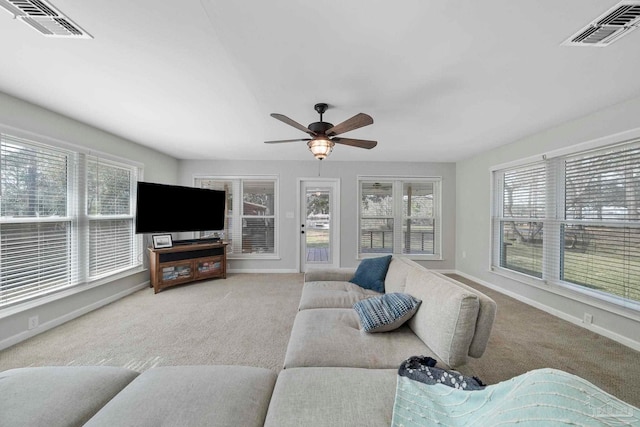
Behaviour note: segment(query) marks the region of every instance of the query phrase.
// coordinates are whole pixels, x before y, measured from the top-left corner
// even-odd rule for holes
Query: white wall
[[[108,133],[0,92],[0,132],[12,133],[44,142],[49,138],[144,164],[144,176],[146,181],[177,183],[178,163],[176,159]],[[78,288],[61,298],[48,299],[46,304],[29,304],[27,310],[7,309],[0,312],[0,350],[20,341],[101,306],[148,285],[149,276],[148,271],[143,270],[98,286]],[[28,330],[28,319],[33,316],[38,316],[39,326],[33,330]]]
[[[442,231],[443,261],[420,261],[424,265],[434,269],[449,270],[454,269],[455,217],[455,163],[399,162],[347,162],[331,161],[330,157],[321,164],[321,178],[336,178],[340,180],[340,243],[340,266],[345,267],[358,266],[357,253],[358,231],[357,226],[358,200],[357,177],[361,175],[401,176],[435,176],[442,177]],[[299,178],[318,178],[319,161],[313,159],[309,152],[310,160],[302,162],[294,161],[213,161],[180,160],[179,177],[181,185],[193,185],[193,178],[197,175],[237,176],[244,175],[277,175],[279,179],[279,224],[280,260],[231,260],[231,271],[297,271],[297,239],[299,239],[299,219],[286,217],[285,212],[297,212],[297,186]],[[306,147],[292,147],[292,149],[306,149]]]
[[[608,312],[602,304],[584,296],[549,288],[531,286],[489,271],[490,263],[490,217],[491,209],[490,167],[497,165],[600,139],[622,139],[632,135],[640,135],[640,97],[561,125],[457,163],[456,214],[456,268],[460,273],[575,323],[582,325],[640,350],[640,314],[621,308],[619,315]],[[593,325],[581,323],[585,313],[593,314]],[[581,302],[576,301],[568,296],[580,298]]]

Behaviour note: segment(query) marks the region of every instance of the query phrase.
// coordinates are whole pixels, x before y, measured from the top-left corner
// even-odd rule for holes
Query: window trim
[[[274,212],[273,216],[274,226],[274,252],[261,254],[259,253],[245,253],[233,251],[227,254],[227,259],[252,260],[280,260],[280,225],[279,206],[280,202],[279,195],[280,179],[279,175],[222,175],[200,174],[194,174],[192,177],[192,186],[197,187],[197,180],[201,180],[210,179],[208,180],[230,181],[234,182],[234,188],[237,183],[239,189],[242,195],[243,189],[243,183],[246,181],[272,181],[274,185]],[[232,207],[233,214],[232,221],[238,224],[242,224],[242,220],[245,216],[242,211],[242,207],[240,204],[241,198],[234,197],[234,205],[238,205]],[[192,236],[197,237],[197,231]]]
[[[589,153],[607,150],[630,144],[640,145],[640,128],[633,130],[599,138],[548,152],[544,154],[536,155],[505,163],[494,165],[489,168],[490,182],[490,213],[488,271],[524,284],[548,291],[561,296],[635,320],[640,320],[640,302],[622,298],[615,295],[590,289],[570,282],[560,280],[560,276],[556,277],[548,277],[548,272],[559,272],[560,259],[557,260],[557,266],[551,267],[543,266],[542,279],[502,267],[495,263],[496,255],[500,250],[497,237],[496,225],[502,221],[499,213],[502,208],[501,195],[497,190],[496,172],[512,169],[530,167],[537,163],[549,162],[556,170],[556,174],[560,168],[555,160],[565,160],[581,156]],[[564,206],[563,190],[559,192],[558,188],[564,189],[566,184],[563,175],[555,182],[556,188],[553,192],[557,199],[551,208],[547,206],[547,215],[542,219],[537,220],[546,224],[555,224],[559,226],[576,221],[564,219],[564,210],[549,216],[549,209],[554,210]],[[553,257],[543,253],[543,264]],[[606,225],[611,225],[616,221],[605,221]],[[548,246],[545,242],[545,252]],[[549,247],[553,243],[548,241]]]
[[[443,176],[437,176],[393,175],[358,175],[356,179],[357,191],[357,201],[356,212],[357,216],[356,259],[360,260],[389,254],[403,257],[414,260],[425,261],[443,261],[442,235],[444,228],[442,221],[442,186]],[[392,184],[392,197],[398,192],[403,196],[403,191],[402,184],[405,182],[428,182],[434,184],[434,199],[436,202],[434,208],[433,218],[436,222],[436,229],[434,240],[434,254],[408,254],[402,252],[402,244],[396,249],[396,242],[402,242],[401,232],[398,237],[394,231],[394,248],[392,253],[360,253],[361,214],[362,182],[378,181],[389,182]],[[398,198],[394,197],[393,205],[394,209],[393,217],[394,221],[394,230],[399,227],[401,230],[404,217],[402,207],[402,197]]]

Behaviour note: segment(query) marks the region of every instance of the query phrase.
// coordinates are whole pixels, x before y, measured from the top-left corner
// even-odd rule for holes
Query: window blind
[[[640,301],[640,147],[637,143],[567,158],[565,162],[565,181],[564,217],[561,226],[562,238],[560,252],[560,280],[629,300]]]
[[[276,236],[276,205],[276,178],[266,178],[236,177],[232,178],[200,177],[194,181],[196,187],[226,191],[227,196],[226,211],[226,223],[224,233],[224,239],[229,243],[228,254],[257,256],[263,255],[272,255],[277,253]]]
[[[432,254],[436,252],[435,241],[435,232],[437,224],[434,215],[434,183],[430,182],[402,182],[402,208],[403,212],[402,225],[402,254]]]
[[[240,242],[240,236],[234,237],[233,217],[234,211],[233,205],[234,201],[234,182],[226,180],[219,180],[207,178],[195,178],[195,185],[196,187],[220,191],[225,191],[226,195],[225,218],[225,224],[222,237],[228,244],[227,249],[227,254],[229,255],[238,251],[235,248],[237,242]],[[200,237],[207,237],[214,232],[218,232],[221,230],[209,230],[200,232]]]
[[[546,173],[544,164],[536,164],[525,167],[502,172],[500,181],[501,185],[500,192],[501,196],[500,205],[495,209],[501,213],[497,226],[499,237],[499,253],[498,262],[500,267],[527,274],[541,278],[543,273],[543,236],[546,211]]]
[[[75,284],[78,279],[77,265],[73,261],[72,238],[74,230],[70,209],[73,203],[68,194],[69,179],[73,166],[73,156],[67,152],[40,146],[21,139],[2,134],[0,140],[0,307],[40,294]]]
[[[94,156],[87,156],[86,162],[87,190],[87,205],[86,210],[89,220],[89,278],[93,279],[134,266],[136,261],[135,257],[136,251],[132,200],[133,186],[136,181],[136,169],[104,160]]]
[[[439,218],[440,178],[408,178],[369,177],[360,180],[359,225],[360,229],[359,254],[391,254],[395,253],[418,256],[431,256],[440,254],[440,230],[441,226]]]
[[[141,264],[139,240],[133,232],[133,212],[134,188],[138,172],[137,167],[107,160],[0,133],[0,307],[39,297]]]
[[[370,182],[363,181],[360,185],[360,228],[359,253],[367,254],[372,253],[394,253],[394,211],[393,182],[381,180]]]
[[[493,240],[492,265],[543,279],[550,283],[572,288],[598,298],[640,310],[640,143],[635,141],[601,149],[549,159],[531,166],[494,171],[494,190],[499,196],[494,199]]]
[[[242,211],[242,231],[243,253],[262,253],[273,254],[275,251],[275,217],[274,213],[275,191],[274,181],[250,180],[246,180],[242,182],[242,198],[243,202]]]

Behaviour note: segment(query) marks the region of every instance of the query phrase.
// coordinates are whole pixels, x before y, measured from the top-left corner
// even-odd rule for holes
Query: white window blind
[[[197,187],[220,191],[225,191],[226,195],[225,218],[224,230],[209,230],[200,232],[200,237],[209,237],[215,232],[222,232],[221,238],[228,243],[227,250],[228,255],[234,253],[234,248],[241,238],[241,234],[238,234],[238,238],[234,237],[233,217],[235,211],[233,207],[234,199],[234,194],[239,191],[239,184],[229,180],[217,180],[206,178],[195,178],[195,185]]]
[[[70,211],[74,200],[68,196],[69,179],[73,168],[73,156],[68,152],[44,147],[6,135],[0,135],[0,306],[7,305],[33,296],[69,286],[76,282],[78,274],[73,258],[73,245],[74,225]]]
[[[225,229],[222,236],[228,243],[228,255],[238,257],[257,257],[277,254],[276,235],[276,213],[277,199],[276,194],[277,182],[275,178],[240,177],[199,177],[194,180],[196,187],[225,191],[227,196],[225,220]],[[209,234],[205,232],[200,235]]]
[[[403,212],[402,227],[403,241],[402,252],[405,254],[433,254],[437,252],[436,243],[436,231],[438,224],[436,223],[435,210],[436,185],[432,182],[402,182],[402,208]]]
[[[441,227],[439,215],[440,195],[440,178],[410,178],[368,177],[360,179],[359,228],[360,233],[359,244],[360,255],[392,253],[429,257],[440,256],[440,231]]]
[[[394,253],[394,213],[393,182],[385,181],[363,181],[360,185],[360,226],[359,253],[364,254],[378,253],[382,254],[386,253],[390,254]]]
[[[138,168],[131,165],[120,164],[80,153],[1,134],[0,136],[0,307],[39,297],[141,264],[140,241],[133,233],[133,209],[134,191]]]
[[[501,172],[498,179],[500,186],[498,205],[494,210],[500,213],[493,226],[497,229],[497,245],[499,250],[493,260],[501,267],[541,278],[543,267],[543,232],[546,214],[546,173],[544,163]]]
[[[564,218],[561,224],[562,238],[560,252],[561,258],[560,280],[630,300],[640,301],[640,145],[630,145],[568,158],[565,163],[566,184]]]
[[[493,209],[493,266],[526,274],[554,284],[571,288],[609,302],[640,309],[640,205],[640,144],[636,141],[602,149],[549,159],[531,166],[494,171],[494,190],[497,195]]]
[[[136,242],[134,228],[134,216],[132,202],[133,185],[137,180],[135,168],[114,163],[92,156],[87,156],[87,213],[89,220],[89,278],[94,279],[124,269],[132,267],[136,261]]]
[[[242,183],[242,198],[243,202],[242,211],[242,237],[243,253],[260,253],[271,254],[275,253],[275,187],[273,181],[255,180],[244,180]]]

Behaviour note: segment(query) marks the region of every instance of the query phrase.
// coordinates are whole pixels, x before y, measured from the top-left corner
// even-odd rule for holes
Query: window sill
[[[601,299],[592,295],[586,291],[575,289],[573,286],[554,283],[550,283],[542,279],[537,279],[524,274],[510,271],[496,267],[491,267],[489,271],[494,274],[516,281],[520,283],[538,288],[562,297],[570,299],[590,306],[599,309],[636,321],[640,321],[640,310],[630,307],[626,307],[616,303]]]
[[[375,258],[390,255],[397,257],[401,257],[416,261],[444,261],[444,258],[440,255],[435,255],[403,254],[389,253],[363,254],[361,253],[356,256],[356,260],[361,260],[371,258]]]
[[[41,297],[37,297],[21,302],[16,303],[0,309],[0,319],[14,315],[21,312],[42,306],[97,287],[102,286],[127,277],[146,271],[148,270],[142,266],[137,266],[103,278],[68,287]]]

